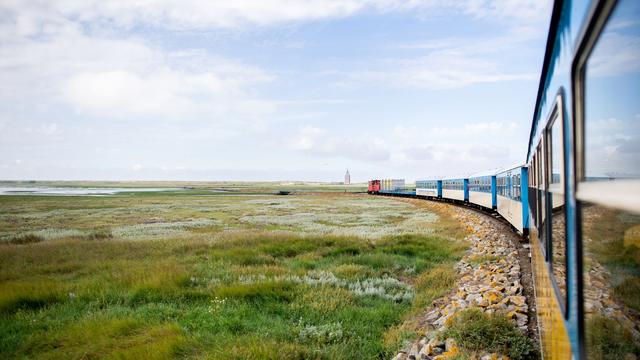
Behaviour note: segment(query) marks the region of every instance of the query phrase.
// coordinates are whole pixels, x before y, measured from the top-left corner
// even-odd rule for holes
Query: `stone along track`
[[[503,313],[513,321],[519,329],[537,343],[538,335],[535,307],[535,300],[531,268],[529,246],[523,242],[523,238],[514,232],[507,222],[490,214],[473,208],[440,202],[435,202],[413,199],[398,199],[421,207],[432,208],[449,214],[466,226],[468,233],[465,239],[470,245],[464,257],[454,266],[459,275],[456,283],[448,294],[436,300],[422,313],[417,321],[420,331],[425,333],[422,338],[410,344],[396,355],[394,359],[446,359],[455,355],[459,351],[453,342],[436,340],[435,334],[444,329],[448,319],[461,310],[472,307],[478,308],[487,313]],[[482,358],[499,359],[501,354],[484,354]]]

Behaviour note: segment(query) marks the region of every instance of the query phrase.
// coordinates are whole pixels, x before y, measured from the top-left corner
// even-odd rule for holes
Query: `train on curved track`
[[[467,177],[417,180],[414,188],[407,189],[399,179],[369,181],[369,193],[413,197],[464,203],[497,212],[530,242],[541,348],[543,359],[640,359],[640,0],[556,0],[553,6],[543,66],[535,105],[526,157],[522,164],[499,171],[492,171]]]

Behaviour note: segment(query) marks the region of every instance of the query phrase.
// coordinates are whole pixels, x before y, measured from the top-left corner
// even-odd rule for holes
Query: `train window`
[[[544,186],[545,182],[544,177],[545,172],[544,153],[542,150],[542,144],[540,144],[537,150],[538,168],[538,183],[537,192],[538,224],[538,237],[543,249],[545,255],[547,254],[546,241],[546,224],[545,220],[546,216],[546,198],[545,193],[546,191]]]
[[[537,210],[537,200],[535,187],[536,181],[535,183],[536,165],[536,159],[535,154],[530,164],[529,178],[529,192],[528,196],[530,212],[533,216],[532,215],[533,228],[537,227],[537,216],[536,218]]]
[[[640,61],[640,4],[637,0],[620,0],[617,4],[584,63],[580,65],[583,112],[577,122],[579,182],[576,191],[581,217],[581,227],[586,347],[589,358],[636,358],[640,351],[637,325],[640,308]]]
[[[514,200],[521,201],[520,186],[520,174],[516,174],[511,176],[512,197]]]
[[[548,129],[549,145],[549,157],[551,164],[549,170],[551,171],[549,175],[550,179],[550,191],[563,191],[562,185],[563,173],[563,166],[564,162],[562,144],[563,133],[562,124],[560,117],[556,115],[556,117],[553,121],[550,128]],[[558,111],[562,111],[559,108]]]
[[[564,170],[563,129],[561,113],[562,109],[562,99],[558,98],[557,106],[552,119],[547,130],[547,158],[549,162],[547,175],[549,180],[548,195],[550,203],[548,207],[551,211],[550,216],[551,235],[550,240],[550,259],[553,276],[558,296],[564,310],[566,310],[567,265],[566,260],[566,227],[564,207]]]

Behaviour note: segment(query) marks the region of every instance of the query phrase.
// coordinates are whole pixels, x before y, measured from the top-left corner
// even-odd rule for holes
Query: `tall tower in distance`
[[[349,185],[350,183],[350,174],[348,170],[347,168],[347,170],[344,177],[344,183],[345,185]]]

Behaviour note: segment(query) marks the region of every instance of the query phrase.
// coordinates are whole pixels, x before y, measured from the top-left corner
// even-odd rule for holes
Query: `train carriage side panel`
[[[446,199],[456,200],[461,201],[465,201],[464,179],[448,179],[442,181],[442,197]]]
[[[520,232],[524,233],[523,209],[521,200],[522,166],[519,166],[499,173],[496,177],[497,187],[497,211],[502,216]]]
[[[529,224],[529,215],[527,207],[529,203],[528,198],[528,167],[521,167],[521,200],[520,205],[521,209],[522,219],[523,234],[526,235],[528,234]]]
[[[437,195],[437,190],[433,189],[425,188],[416,188],[416,195],[421,196],[436,197]]]
[[[470,201],[469,200],[469,180],[467,179],[463,179],[464,200],[466,202]]]
[[[416,180],[416,196],[434,197],[438,197],[437,180]]]
[[[470,191],[469,194],[469,202],[478,205],[482,206],[488,209],[492,209],[493,207],[493,195],[490,193],[475,191]]]
[[[469,178],[468,183],[468,196],[469,202],[483,207],[489,209],[494,209],[494,202],[493,189],[491,183],[492,176],[478,176]]]
[[[601,4],[615,2],[595,0],[566,1],[556,0],[554,3],[543,64],[533,116],[526,161],[530,173],[527,193],[528,203],[523,203],[528,214],[525,218],[531,220],[528,224],[537,304],[536,309],[543,359],[586,359],[583,349],[584,344],[581,338],[579,307],[580,298],[578,286],[578,269],[576,260],[579,247],[574,231],[567,231],[564,242],[566,252],[564,261],[555,260],[550,245],[564,227],[560,226],[551,227],[556,216],[553,212],[547,185],[547,149],[545,143],[546,129],[557,107],[557,98],[562,98],[565,105],[560,107],[559,113],[566,116],[563,123],[567,131],[563,147],[568,164],[565,169],[568,180],[574,177],[571,157],[573,153],[574,145],[572,136],[573,130],[570,126],[573,113],[573,57],[580,44],[581,35],[592,31],[587,25],[589,18],[603,12],[597,9]],[[564,273],[566,278],[567,292],[566,302],[561,304],[558,296],[553,274],[554,262],[556,266],[565,262]],[[568,229],[572,229],[574,220],[573,216],[567,216],[564,220]],[[570,199],[571,186],[567,186],[568,195]],[[572,209],[566,209],[566,214],[572,214]],[[523,185],[523,199],[527,189]]]
[[[464,201],[464,191],[462,190],[455,190],[443,189],[442,192],[442,197],[446,199]]]
[[[491,177],[491,196],[492,200],[491,205],[492,203],[492,209],[497,209],[497,202],[496,183],[496,177],[497,176],[493,175]]]
[[[522,233],[523,231],[522,210],[522,206],[521,202],[512,199],[498,194],[497,199],[497,209],[498,213],[520,232]]]

